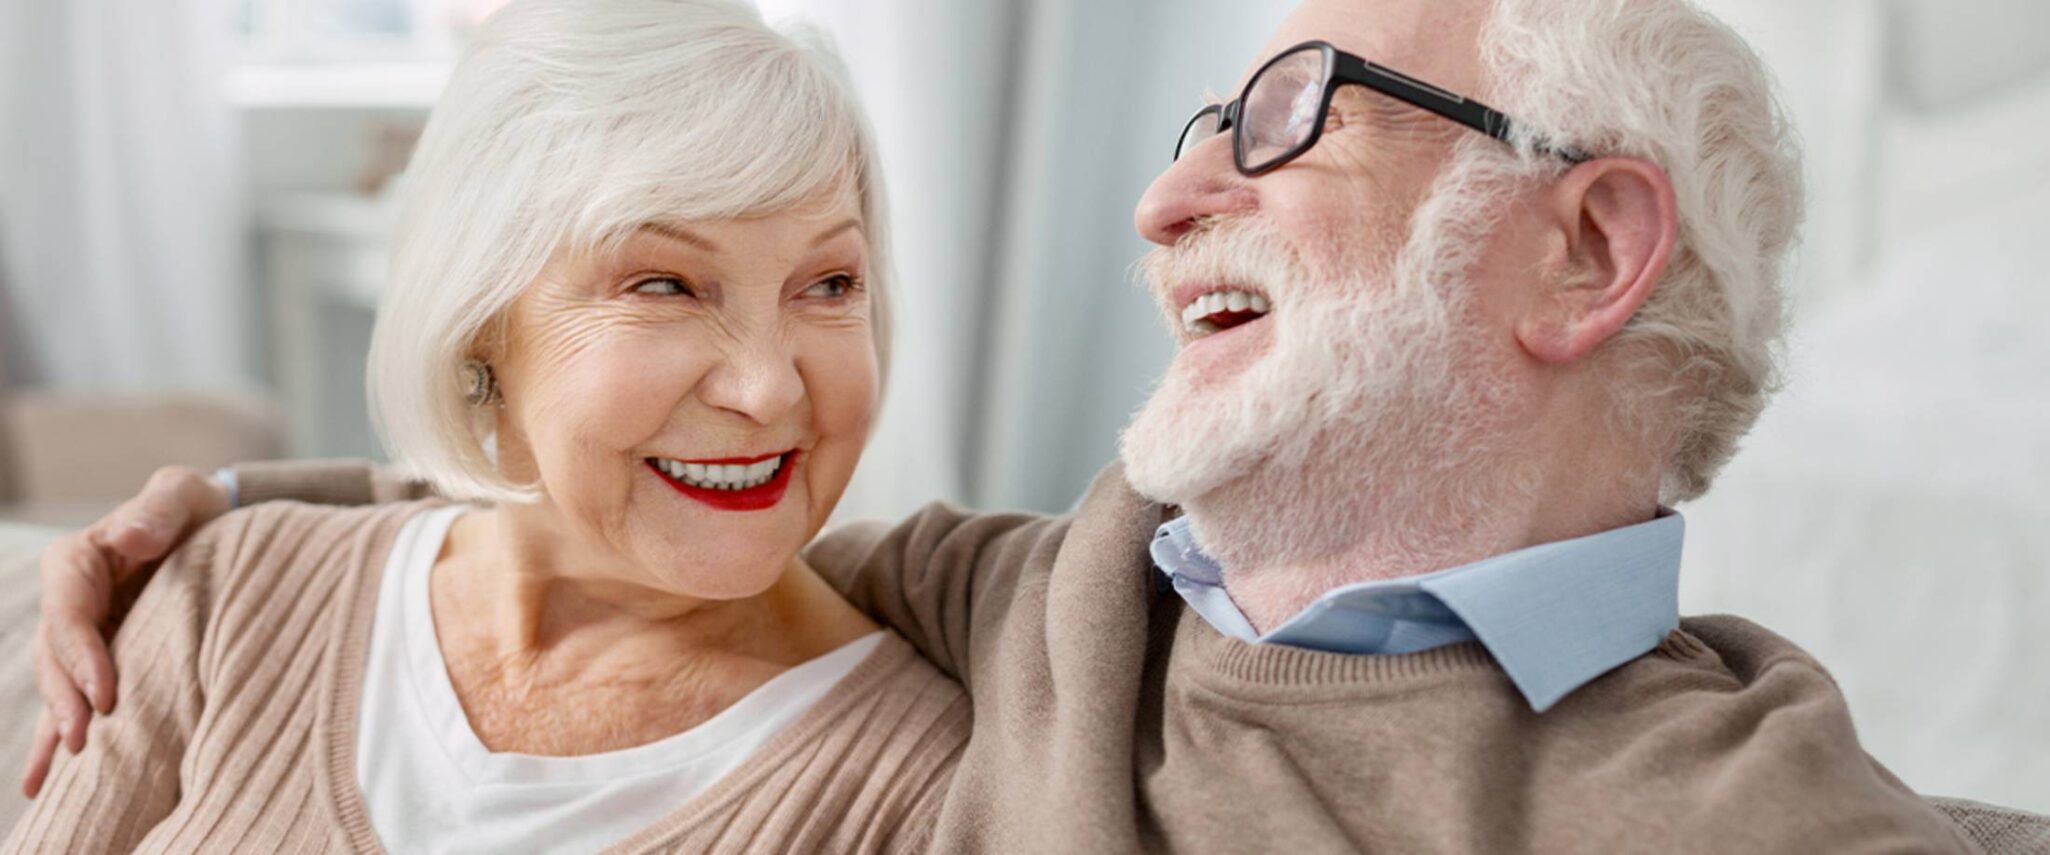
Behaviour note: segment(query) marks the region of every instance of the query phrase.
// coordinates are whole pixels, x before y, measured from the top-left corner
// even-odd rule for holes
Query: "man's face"
[[[1309,264],[1350,265],[1386,259],[1399,247],[1413,210],[1463,129],[1451,122],[1359,87],[1342,87],[1333,99],[1331,120],[1317,146],[1285,167],[1253,179],[1240,176],[1233,168],[1228,134],[1194,147],[1155,181],[1137,207],[1137,226],[1142,235],[1159,246],[1171,246],[1201,220],[1245,216],[1270,222]],[[1307,0],[1285,20],[1224,97],[1238,97],[1249,77],[1272,57],[1301,42],[1318,39],[1456,92],[1474,93],[1481,83],[1475,52],[1486,4],[1470,0]]]
[[[1274,490],[1242,489],[1255,481],[1292,488],[1313,499],[1320,488],[1346,493],[1358,475],[1391,476],[1449,464],[1446,433],[1482,434],[1500,396],[1503,341],[1495,340],[1483,297],[1466,282],[1493,231],[1491,217],[1459,208],[1420,212],[1464,128],[1360,87],[1344,87],[1333,99],[1330,119],[1317,146],[1280,169],[1249,179],[1234,170],[1229,134],[1192,146],[1148,191],[1136,215],[1141,232],[1158,246],[1145,267],[1181,348],[1152,399],[1125,433],[1124,456],[1132,483],[1154,499],[1193,507],[1237,487],[1247,501],[1278,502]],[[1438,0],[1309,0],[1286,21],[1246,73],[1292,45],[1316,38],[1457,92],[1475,92],[1480,76],[1474,52],[1484,4]],[[1219,300],[1232,309],[1230,292],[1245,293],[1248,311],[1205,315]]]

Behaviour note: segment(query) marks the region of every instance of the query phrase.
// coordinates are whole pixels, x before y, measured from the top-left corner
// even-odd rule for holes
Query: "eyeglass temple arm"
[[[1459,123],[1500,141],[1513,144],[1514,124],[1507,115],[1480,102],[1454,94],[1390,68],[1339,53],[1337,71],[1343,80],[1361,85]],[[1557,147],[1538,141],[1536,149],[1559,156],[1576,165],[1592,158],[1572,147]]]

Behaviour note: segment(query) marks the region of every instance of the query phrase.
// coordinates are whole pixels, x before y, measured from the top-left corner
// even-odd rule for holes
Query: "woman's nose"
[[[753,345],[734,348],[700,383],[699,398],[707,405],[736,414],[760,425],[773,424],[785,417],[804,396],[803,380],[797,369],[795,355],[789,347],[777,342],[761,342]]]
[[[1246,212],[1257,204],[1256,194],[1234,167],[1230,134],[1221,134],[1192,147],[1158,176],[1142,197],[1135,213],[1136,228],[1147,241],[1163,246],[1171,246],[1201,219]]]

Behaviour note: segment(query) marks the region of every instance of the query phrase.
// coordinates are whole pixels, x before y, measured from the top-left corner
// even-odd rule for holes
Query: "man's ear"
[[[1547,363],[1566,363],[1586,357],[1623,327],[1651,295],[1665,271],[1678,238],[1677,202],[1671,181],[1662,168],[1648,161],[1632,158],[1604,158],[1581,164],[1570,171],[1550,190],[1547,208],[1556,231],[1553,245],[1563,245],[1563,253],[1554,258],[1516,331],[1519,342],[1534,358]]]

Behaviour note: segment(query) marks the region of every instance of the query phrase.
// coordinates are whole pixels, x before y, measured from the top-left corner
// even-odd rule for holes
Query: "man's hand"
[[[38,689],[44,702],[21,787],[29,799],[38,796],[60,741],[74,754],[84,749],[91,716],[112,712],[116,701],[114,668],[106,640],[115,628],[108,623],[119,587],[143,582],[155,563],[202,526],[230,510],[227,487],[206,475],[185,467],[166,467],[155,472],[141,493],[89,527],[56,540],[40,555],[41,613],[34,654]]]

